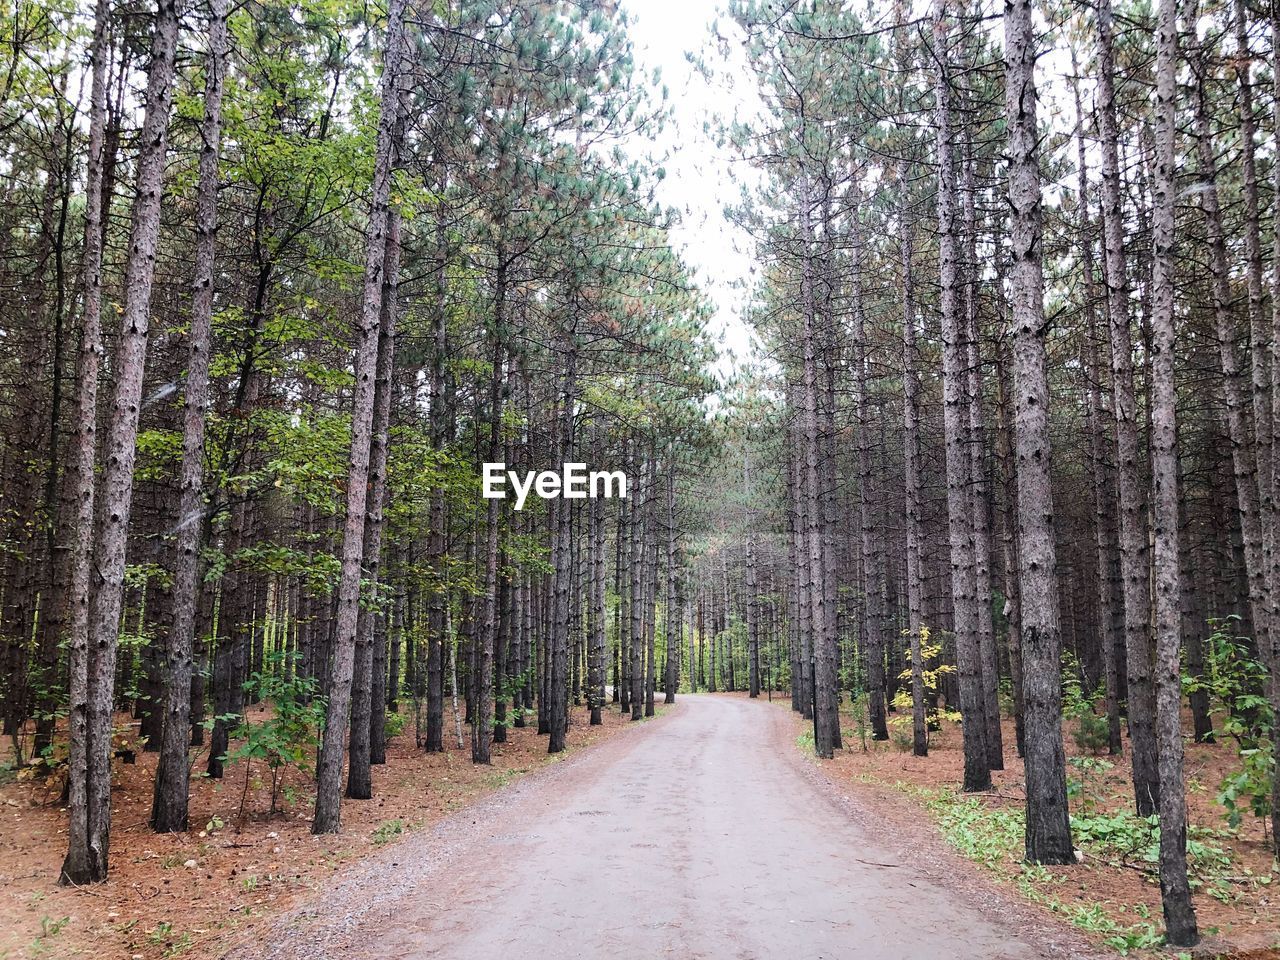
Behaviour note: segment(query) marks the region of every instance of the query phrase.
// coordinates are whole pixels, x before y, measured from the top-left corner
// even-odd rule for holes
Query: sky
[[[656,190],[659,202],[680,212],[681,221],[672,238],[717,309],[712,326],[722,354],[716,370],[725,377],[750,357],[752,335],[742,316],[753,264],[749,235],[724,217],[724,207],[739,198],[741,176],[751,176],[734,163],[728,150],[718,148],[705,125],[715,126],[715,116],[752,110],[752,79],[744,64],[730,64],[734,83],[728,88],[707,79],[689,62],[687,52],[718,58],[710,32],[717,13],[718,0],[623,0],[622,4],[632,19],[631,32],[638,64],[647,71],[657,66],[669,91],[674,117],[656,141],[632,145],[638,153],[649,151],[660,157],[667,174]]]

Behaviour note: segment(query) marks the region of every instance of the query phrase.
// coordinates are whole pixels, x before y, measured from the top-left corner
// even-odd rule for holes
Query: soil
[[[390,852],[410,838],[517,779],[624,731],[630,722],[607,710],[603,726],[590,727],[585,707],[574,709],[566,754],[548,758],[545,740],[532,725],[508,730],[509,743],[494,745],[492,766],[472,765],[469,740],[459,749],[448,726],[445,754],[424,754],[416,748],[411,722],[388,744],[386,765],[373,767],[374,800],[342,802],[342,834],[317,838],[309,833],[314,787],[308,775],[296,771],[284,781],[283,812],[270,817],[269,777],[258,767],[249,775],[245,820],[236,819],[247,779],[243,764],[229,765],[224,782],[192,778],[191,833],[157,836],[148,826],[156,753],[138,753],[135,764],[115,763],[110,878],[105,884],[72,890],[55,885],[66,844],[66,810],[58,805],[60,785],[20,780],[0,786],[0,959],[93,957],[97,960],[221,957],[230,942],[252,935],[264,921],[308,899],[359,860],[382,848]],[[137,724],[122,713],[117,725]],[[203,771],[203,755],[193,769]]]
[[[1239,765],[1234,743],[1186,744],[1189,823],[1219,831],[1209,841],[1230,852],[1234,880],[1223,893],[1230,902],[1222,902],[1203,888],[1193,896],[1204,942],[1197,954],[1253,960],[1280,960],[1280,875],[1275,871],[1267,842],[1264,820],[1247,815],[1233,837],[1227,829],[1224,807],[1215,799],[1220,782]],[[917,758],[910,752],[910,716],[900,717],[896,743],[892,725],[890,742],[863,742],[852,714],[844,718],[845,747],[834,760],[820,765],[825,775],[892,827],[894,836],[913,837],[923,823],[932,823],[913,787],[961,789],[963,769],[962,736],[958,725],[944,721],[941,731],[931,733],[929,757]],[[1143,911],[1160,924],[1160,898],[1157,879],[1146,864],[1113,864],[1087,855],[1080,865],[1046,868],[1061,880],[1048,887],[1054,898],[1068,908],[1098,903],[1119,922],[1136,923]],[[1093,815],[1133,810],[1133,796],[1126,740],[1122,757],[1099,757],[1115,764],[1108,770],[1091,773],[1080,797],[1072,800],[1072,813],[1080,812],[1082,802],[1091,802]],[[984,803],[1020,805],[1025,802],[1023,766],[1015,751],[1013,722],[1004,720],[1005,770],[992,772],[994,791],[982,795]],[[990,870],[1004,882],[1019,876],[1022,868],[1016,857],[1007,857]],[[1077,747],[1069,729],[1063,743],[1069,758],[1094,755]],[[793,715],[797,737],[809,731],[808,723]],[[1069,778],[1081,779],[1076,769],[1068,767]],[[1191,729],[1188,715],[1183,729]]]

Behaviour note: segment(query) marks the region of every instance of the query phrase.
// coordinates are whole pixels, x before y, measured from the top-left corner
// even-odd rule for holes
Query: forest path
[[[1009,960],[1046,956],[1026,938],[1026,914],[946,888],[913,865],[871,836],[842,798],[818,777],[794,747],[795,726],[787,709],[731,696],[684,696],[671,714],[529,778],[419,836],[412,836],[365,862],[304,913],[292,916],[235,958],[335,957],[370,960],[600,957],[609,954],[695,958],[809,958]]]

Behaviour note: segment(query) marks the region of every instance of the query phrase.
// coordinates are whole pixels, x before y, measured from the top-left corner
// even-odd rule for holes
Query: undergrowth
[[[930,788],[899,780],[891,785],[920,802],[934,819],[948,844],[971,860],[1012,881],[1022,895],[1061,916],[1080,929],[1099,936],[1102,942],[1124,955],[1133,950],[1153,948],[1163,943],[1162,931],[1144,904],[1127,905],[1097,902],[1067,903],[1053,889],[1066,881],[1065,875],[1023,861],[1025,813],[1021,806],[994,805],[982,795],[963,795],[947,788]],[[1073,838],[1086,859],[1139,870],[1152,883],[1157,882],[1159,828],[1157,820],[1124,812],[1113,814],[1091,813],[1072,817]],[[1270,885],[1272,877],[1252,876],[1247,869],[1234,867],[1229,851],[1215,842],[1220,832],[1192,826],[1188,840],[1189,866],[1193,888],[1205,888],[1210,895],[1226,900],[1236,897],[1239,884]]]

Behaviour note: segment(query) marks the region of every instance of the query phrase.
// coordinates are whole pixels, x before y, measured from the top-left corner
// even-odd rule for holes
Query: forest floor
[[[412,719],[388,745],[386,766],[374,766],[374,800],[342,802],[342,834],[317,838],[308,832],[315,789],[308,775],[295,770],[285,780],[281,812],[269,817],[270,793],[266,771],[229,764],[224,782],[193,778],[190,833],[158,836],[147,827],[156,754],[141,753],[134,764],[115,763],[110,879],[92,888],[67,889],[55,885],[66,844],[66,818],[55,787],[10,776],[0,787],[0,960],[92,957],[96,960],[151,960],[216,957],[271,918],[305,900],[373,851],[395,849],[398,843],[523,777],[624,731],[630,722],[608,710],[603,726],[589,727],[586,707],[574,708],[567,753],[550,758],[534,726],[509,729],[509,743],[494,745],[491,767],[472,765],[468,733],[464,748],[457,748],[451,724],[446,731],[446,753],[425,755],[415,747]],[[243,794],[247,816],[237,821]],[[137,723],[120,714],[118,724]]]
[[[1159,889],[1155,872],[1155,832],[1134,814],[1128,755],[1109,757],[1078,748],[1069,720],[1065,740],[1072,816],[1084,862],[1068,867],[1029,867],[1022,863],[1025,795],[1022,762],[1015,754],[1013,721],[1003,722],[1006,770],[993,772],[993,792],[967,795],[960,793],[963,769],[962,738],[958,724],[947,722],[931,736],[929,757],[917,758],[910,751],[910,715],[891,717],[890,741],[872,742],[858,711],[846,702],[841,726],[845,750],[818,768],[885,824],[885,835],[909,837],[918,834],[922,811],[947,843],[1004,886],[1103,945],[1123,952],[1158,947],[1162,927]],[[1280,875],[1275,874],[1262,820],[1246,812],[1238,830],[1229,830],[1224,806],[1216,799],[1222,779],[1240,768],[1234,743],[1187,744],[1186,761],[1194,899],[1204,943],[1195,954],[1244,960],[1280,959]],[[792,713],[796,743],[812,758],[811,723]],[[775,695],[774,704],[789,708],[789,698]]]

